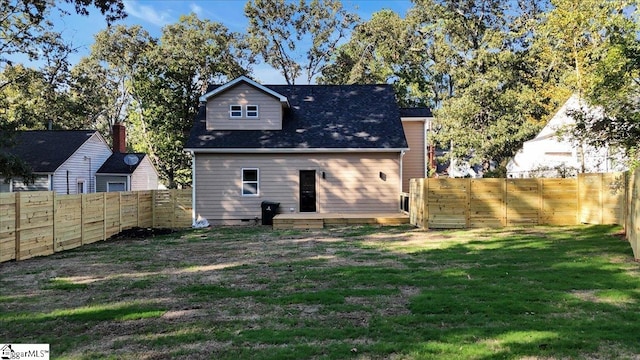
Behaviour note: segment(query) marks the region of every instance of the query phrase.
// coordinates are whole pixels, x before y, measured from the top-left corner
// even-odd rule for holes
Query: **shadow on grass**
[[[281,319],[271,326],[247,329],[222,338],[235,343],[256,345],[250,358],[274,358],[273,348],[260,350],[258,344],[288,345],[277,349],[278,358],[322,357],[343,358],[349,355],[345,348],[375,357],[398,356],[412,358],[459,358],[494,359],[536,357],[571,358],[594,357],[633,358],[640,352],[640,291],[636,264],[631,261],[629,245],[614,235],[618,228],[603,226],[560,228],[543,231],[532,229],[514,229],[508,237],[491,238],[491,231],[479,241],[471,241],[436,249],[404,253],[397,266],[389,267],[375,264],[323,267],[323,261],[271,265],[270,271],[282,270],[283,279],[254,294],[228,288],[191,287],[182,291],[197,297],[209,291],[212,297],[250,297],[258,303],[285,305],[296,303],[310,303],[323,305],[317,317],[300,322],[288,323]],[[321,320],[351,297],[370,298],[369,304],[375,303],[375,297],[393,296],[399,288],[418,289],[408,300],[408,313],[388,314],[373,314],[361,325],[339,321],[329,324]],[[291,293],[291,283],[301,279],[317,283],[319,288]],[[386,243],[379,255],[386,257],[394,251]],[[348,239],[371,252],[372,245]],[[296,267],[296,275],[288,277],[285,267]],[[359,293],[357,289],[373,289],[380,291]],[[323,345],[309,348],[309,342]],[[360,230],[357,234],[366,237],[367,232]]]
[[[112,349],[99,346],[78,354],[75,350],[100,341],[99,336],[109,336],[112,328],[119,331],[111,346],[132,356],[154,358],[279,359],[405,358],[410,359],[634,358],[640,353],[640,289],[638,264],[632,261],[630,245],[616,236],[620,228],[607,226],[549,227],[486,230],[423,232],[407,228],[380,229],[376,227],[330,229],[320,232],[277,233],[261,228],[222,228],[219,233],[195,233],[181,240],[180,246],[200,245],[189,250],[219,253],[196,260],[204,269],[197,272],[174,271],[162,276],[152,275],[92,283],[87,289],[65,280],[47,280],[44,290],[62,297],[93,289],[110,300],[131,297],[116,303],[37,313],[9,311],[21,293],[0,298],[0,327],[17,339],[57,343],[56,334],[64,338],[56,346],[57,354],[88,358],[107,357]],[[131,242],[134,247],[117,250],[145,258],[151,267],[166,265],[165,258],[152,255],[146,242]],[[174,248],[159,241],[151,245],[170,254]],[[152,301],[150,295],[166,299],[170,309]],[[210,267],[218,261],[235,265]],[[163,316],[166,309],[177,317]],[[115,254],[104,261],[119,259]],[[176,258],[178,265],[187,258]]]

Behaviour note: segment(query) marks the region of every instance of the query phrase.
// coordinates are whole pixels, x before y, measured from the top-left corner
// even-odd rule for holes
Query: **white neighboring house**
[[[549,177],[570,177],[575,176],[579,173],[603,173],[627,170],[624,159],[619,153],[607,146],[598,148],[586,145],[581,146],[567,139],[562,138],[559,134],[565,129],[575,125],[575,120],[568,115],[568,111],[582,109],[596,115],[600,113],[599,109],[591,108],[575,94],[569,98],[534,139],[525,142],[523,146],[507,164],[507,178]]]
[[[95,172],[112,154],[111,149],[99,132],[94,130],[47,130],[43,131],[23,131],[16,133],[16,144],[12,148],[0,149],[18,157],[30,166],[35,176],[35,183],[26,184],[20,179],[13,179],[8,183],[0,178],[0,192],[33,191],[53,191],[59,194],[68,194],[91,193],[95,192]]]

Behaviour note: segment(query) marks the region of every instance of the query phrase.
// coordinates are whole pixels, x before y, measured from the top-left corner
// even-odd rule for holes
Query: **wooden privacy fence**
[[[628,176],[627,189],[627,200],[625,210],[626,214],[625,225],[625,233],[627,240],[630,242],[633,252],[635,260],[640,260],[640,169],[637,169]]]
[[[606,174],[581,174],[578,178],[552,179],[412,179],[410,185],[410,224],[423,228],[467,228],[546,224],[557,225],[574,225],[580,223],[607,224],[624,224],[626,211],[627,177],[625,173],[610,173]]]
[[[57,195],[53,192],[30,192],[0,193],[0,262],[16,259],[21,260],[37,256],[47,255],[98,241],[104,240],[124,230],[138,227],[186,228],[191,226],[192,216],[192,204],[191,189],[186,190],[156,190],[146,191],[101,193],[78,195]]]

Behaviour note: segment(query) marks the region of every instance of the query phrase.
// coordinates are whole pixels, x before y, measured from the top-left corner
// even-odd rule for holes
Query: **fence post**
[[[102,235],[103,240],[107,240],[107,200],[106,191],[102,193],[103,213],[103,237]]]
[[[122,232],[123,229],[122,224],[122,192],[118,192],[118,217],[119,225],[118,223],[119,228],[119,232]]]
[[[152,190],[151,193],[151,200],[152,224],[152,228],[155,228],[156,226],[156,219],[155,212],[157,191],[159,190]]]
[[[576,204],[577,202],[576,219],[576,224],[580,224],[581,223],[582,215],[582,195],[581,197],[584,178],[584,177],[582,173],[578,173],[577,178],[577,186],[576,184],[577,189],[576,194],[577,192],[577,199]]]
[[[502,180],[502,195],[501,193],[502,199],[502,206],[501,211],[503,215],[502,218],[501,225],[505,227],[506,227],[508,223],[508,217],[507,219],[508,210],[507,212],[508,207],[507,200],[508,195],[507,192],[507,179],[505,178],[503,179]]]
[[[20,208],[21,210],[21,205],[20,196],[21,192],[16,192],[15,195],[15,257],[16,261],[20,261],[20,247],[21,239],[20,232],[21,234],[20,223],[21,213]]]
[[[177,224],[176,217],[176,210],[178,202],[177,199],[178,199],[178,195],[177,194],[178,190],[174,189],[170,194],[171,194],[172,200],[171,202],[172,206],[172,210],[171,227],[174,228],[176,227],[176,222]]]
[[[81,194],[81,222],[80,230],[81,236],[81,246],[85,245],[85,233],[84,229],[85,221],[85,208],[86,194]]]
[[[52,231],[52,235],[53,241],[52,245],[53,253],[57,252],[56,251],[56,241],[57,243],[56,236],[56,222],[57,224],[56,217],[56,192],[53,192],[52,197],[52,203],[53,201],[52,208],[52,216],[53,220]]]
[[[471,213],[470,209],[471,205],[471,178],[467,178],[465,182],[466,182],[466,198],[465,219],[465,228],[469,228],[470,226],[470,217]]]
[[[429,227],[429,183],[432,181],[431,178],[425,178],[422,184],[422,204],[423,208],[422,215],[423,213],[422,226],[423,229],[428,229]]]
[[[136,204],[137,202],[136,209],[136,226],[139,227],[140,227],[140,191],[136,191]]]

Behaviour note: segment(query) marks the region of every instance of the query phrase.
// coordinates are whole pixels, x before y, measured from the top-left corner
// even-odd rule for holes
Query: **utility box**
[[[261,204],[262,214],[262,225],[273,225],[273,219],[277,213],[280,205],[280,203],[267,201],[263,201]]]

